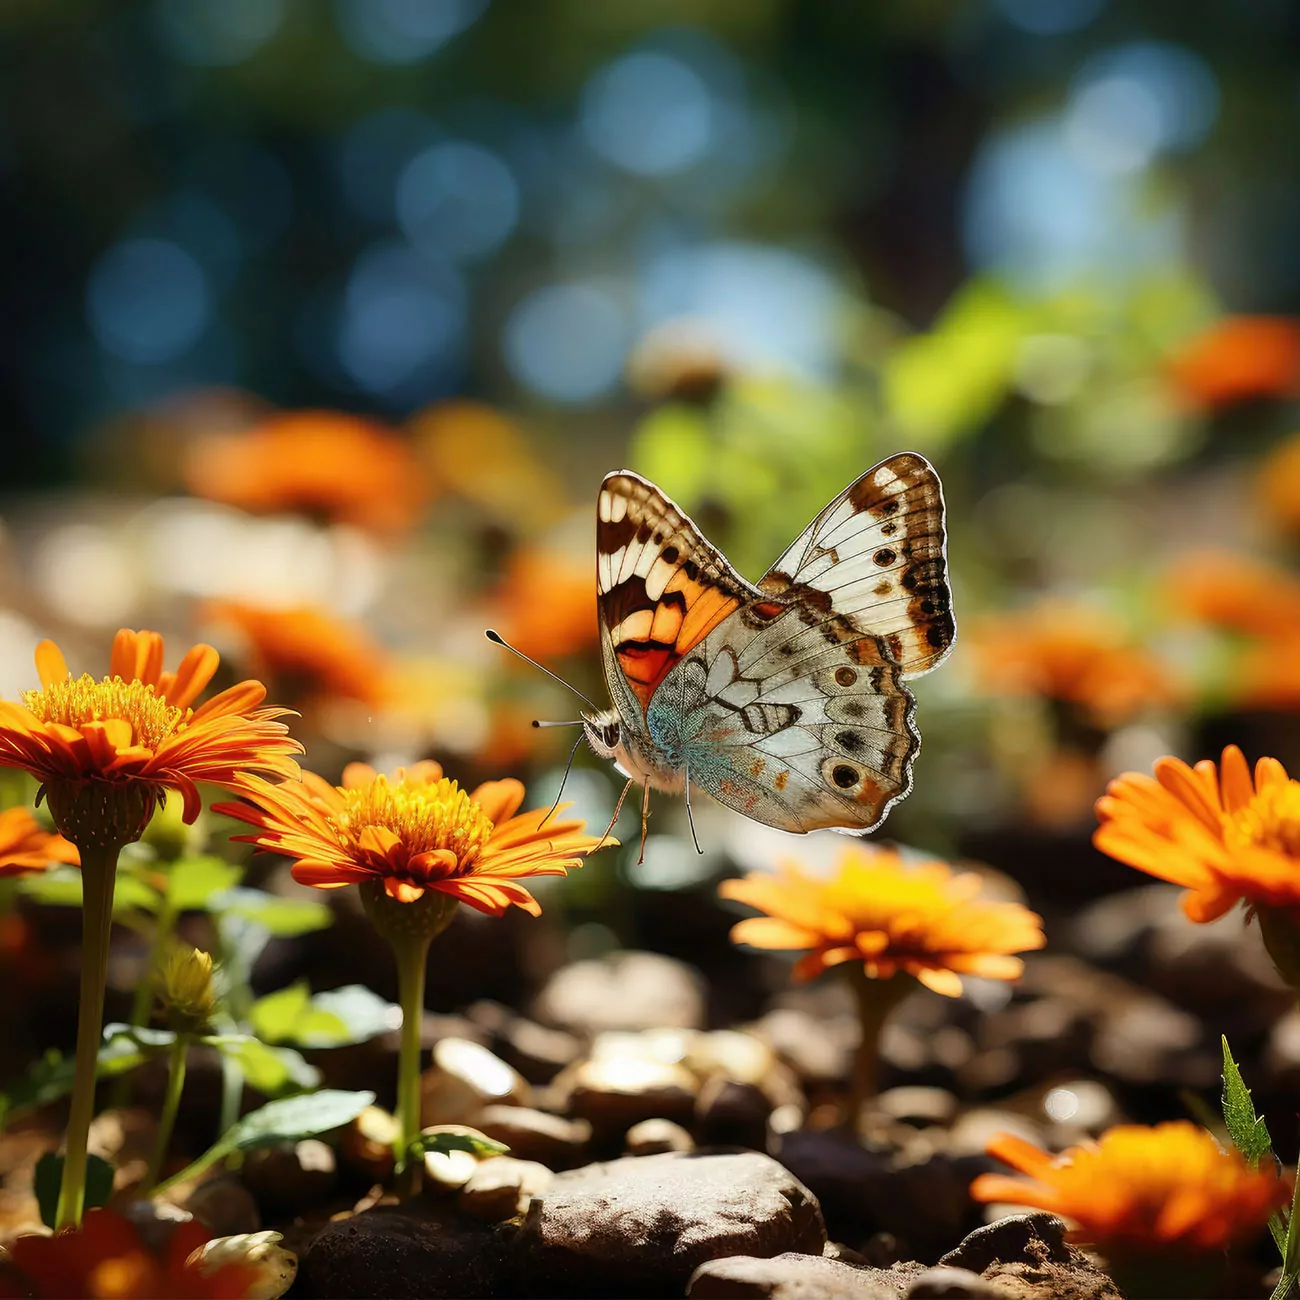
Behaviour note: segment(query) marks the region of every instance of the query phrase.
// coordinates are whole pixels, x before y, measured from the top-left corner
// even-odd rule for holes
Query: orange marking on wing
[[[779,616],[787,607],[779,602],[769,601],[762,601],[754,604],[750,607],[756,615],[764,619],[773,619]]]
[[[683,620],[682,612],[676,606],[661,603],[654,612],[651,627],[647,638],[666,644],[674,644],[679,635]]]
[[[778,792],[782,792],[786,787],[790,773],[788,769],[777,773],[774,779],[774,784],[775,788]]]
[[[630,685],[645,708],[658,686],[680,657],[673,650],[634,644],[621,647],[615,652],[621,668]]]
[[[704,638],[716,626],[739,606],[739,600],[715,588],[701,589],[699,596],[694,599],[687,594],[688,610],[676,639],[676,648],[679,655],[684,655]]]

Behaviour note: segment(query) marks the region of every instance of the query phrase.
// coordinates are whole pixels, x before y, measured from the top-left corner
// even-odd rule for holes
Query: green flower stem
[[[398,969],[399,1001],[403,1015],[398,1066],[397,1111],[399,1134],[394,1154],[401,1196],[409,1196],[417,1190],[421,1165],[418,1156],[412,1159],[410,1153],[421,1132],[421,1035],[427,958],[432,936],[409,933],[388,935]]]
[[[94,1111],[98,1054],[101,1041],[116,871],[120,844],[92,843],[87,835],[79,846],[83,885],[83,931],[79,1013],[75,1055],[75,1072],[65,1144],[65,1153],[57,1215],[58,1228],[80,1226],[84,1205],[88,1134]]]
[[[191,1041],[191,1034],[178,1033],[170,1049],[168,1064],[168,1082],[154,1146],[142,1191],[146,1194],[152,1190],[158,1182],[175,1123],[185,1079],[187,1051]]]
[[[914,978],[900,972],[887,979],[869,978],[862,962],[846,962],[843,968],[857,999],[861,1036],[855,1059],[846,1122],[857,1132],[866,1106],[878,1093],[878,1083],[881,1033],[889,1012],[917,985]]]
[[[155,919],[145,977],[139,981],[134,992],[129,1020],[130,1026],[137,1027],[148,1025],[154,996],[154,975],[159,969],[177,918],[177,912],[165,901]],[[130,1075],[122,1075],[114,1082],[109,1098],[109,1108],[123,1108],[130,1100],[132,1081]]]

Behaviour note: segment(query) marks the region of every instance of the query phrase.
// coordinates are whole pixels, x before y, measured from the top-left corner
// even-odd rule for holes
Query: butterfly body
[[[910,769],[919,745],[913,698],[902,682],[935,666],[948,652],[955,634],[946,571],[942,494],[936,474],[923,458],[907,452],[875,466],[830,503],[757,584],[747,583],[656,486],[624,470],[606,476],[599,499],[597,575],[602,657],[612,708],[584,720],[592,748],[646,788],[688,795],[693,786],[752,819],[798,833],[826,827],[859,832],[872,829],[910,788]]]

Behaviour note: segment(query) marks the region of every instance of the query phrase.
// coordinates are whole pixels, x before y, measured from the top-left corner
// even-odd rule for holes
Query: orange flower
[[[1073,1239],[1093,1244],[1112,1258],[1168,1251],[1211,1254],[1260,1234],[1272,1212],[1287,1202],[1290,1191],[1269,1162],[1253,1170],[1235,1150],[1223,1151],[1210,1134],[1185,1120],[1151,1126],[1123,1125],[1109,1129],[1096,1143],[1072,1148],[1055,1157],[1010,1134],[998,1133],[988,1142],[987,1152],[1033,1179],[1029,1182],[999,1174],[981,1174],[971,1185],[971,1195],[981,1202],[1005,1202],[1038,1208],[1074,1221]]]
[[[1240,749],[1232,745],[1223,750],[1220,771],[1210,759],[1191,766],[1169,756],[1156,761],[1153,777],[1128,772],[1113,780],[1095,808],[1100,822],[1092,841],[1104,853],[1139,870],[1189,889],[1180,902],[1191,920],[1204,923],[1219,918],[1239,902],[1286,908],[1300,907],[1300,785],[1275,758],[1260,758],[1253,776]]]
[[[277,719],[286,711],[259,707],[266,691],[259,681],[241,681],[194,710],[191,706],[217,670],[219,656],[209,645],[194,645],[175,672],[162,672],[163,640],[157,633],[120,630],[114,640],[108,677],[97,683],[88,673],[73,679],[58,647],[48,639],[37,646],[36,664],[43,687],[23,693],[23,704],[0,700],[0,765],[20,768],[39,778],[61,831],[76,839],[62,821],[64,801],[94,785],[106,798],[126,796],[139,820],[137,838],[158,800],[170,789],[183,795],[185,822],[193,822],[202,806],[195,782],[206,781],[236,789],[254,772],[285,778],[298,774],[293,756],[302,749]]]
[[[996,693],[1037,695],[1079,707],[1104,726],[1118,725],[1146,708],[1175,702],[1181,693],[1171,677],[1169,668],[1140,646],[1133,644],[1104,614],[1077,608],[1045,604],[1018,614],[1007,614],[975,630],[974,642],[978,671],[985,688]]]
[[[469,793],[443,777],[440,765],[427,760],[387,777],[362,764],[349,764],[339,788],[306,771],[302,781],[275,786],[257,779],[241,792],[252,804],[222,804],[216,809],[256,827],[258,833],[236,838],[293,859],[292,876],[301,883],[326,889],[370,881],[381,882],[388,896],[400,902],[414,902],[432,890],[497,917],[512,903],[537,916],[540,907],[520,878],[565,874],[600,842],[583,834],[583,822],[550,820],[545,809],[516,815],[525,790],[516,779],[488,782]]]
[[[391,666],[384,650],[358,624],[347,622],[325,611],[309,608],[274,609],[238,601],[214,601],[204,608],[204,615],[216,623],[234,626],[247,643],[251,669],[284,689],[299,691],[308,700],[321,696],[341,697],[377,707],[389,697]]]
[[[61,836],[45,831],[25,808],[15,807],[0,813],[0,878],[44,869],[55,862],[79,864],[79,856],[76,848]]]
[[[1206,550],[1185,555],[1170,570],[1166,584],[1175,605],[1193,619],[1223,629],[1262,637],[1300,635],[1300,579],[1288,571],[1263,563],[1251,556]]]
[[[908,867],[894,850],[853,848],[843,852],[836,875],[825,879],[812,877],[790,863],[778,874],[760,872],[720,883],[719,895],[753,906],[769,915],[740,921],[731,932],[732,941],[769,949],[810,951],[795,966],[796,979],[810,979],[833,965],[861,961],[869,978],[886,980],[901,970],[942,995],[957,996],[962,992],[960,974],[1010,980],[1022,974],[1023,962],[1011,954],[1044,946],[1040,917],[1016,903],[975,898],[983,883],[976,873],[955,873],[938,861]]]
[[[507,641],[525,654],[542,661],[575,653],[595,644],[597,633],[595,577],[590,562],[577,562],[568,554],[521,550],[512,555],[505,576],[493,600],[501,615],[496,621]]]
[[[236,434],[213,434],[196,441],[187,457],[186,478],[193,493],[257,513],[297,512],[335,522],[349,523],[381,533],[404,531],[416,522],[428,494],[426,481],[408,444],[382,425],[355,416],[329,411],[283,413],[248,431]]]
[[[210,1235],[195,1219],[176,1226],[161,1254],[148,1250],[132,1222],[108,1208],[88,1211],[80,1228],[51,1235],[18,1236],[10,1248],[8,1266],[0,1265],[0,1297],[35,1297],[39,1300],[65,1300],[69,1297],[84,1297],[96,1300],[222,1300],[245,1297],[259,1280],[257,1270],[242,1264],[224,1264],[206,1275],[189,1257],[210,1239]]]
[[[1264,460],[1259,470],[1258,491],[1266,510],[1284,528],[1293,532],[1300,531],[1300,433],[1280,443]]]
[[[1288,397],[1300,393],[1300,323],[1285,317],[1231,316],[1221,320],[1181,348],[1169,361],[1169,374],[1177,392],[1193,407],[1215,409],[1256,397]]]

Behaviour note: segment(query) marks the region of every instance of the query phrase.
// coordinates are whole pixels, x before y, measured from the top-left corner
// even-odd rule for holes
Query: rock
[[[695,1102],[695,1126],[701,1142],[707,1145],[733,1146],[762,1151],[766,1148],[768,1118],[773,1108],[771,1099],[758,1084],[737,1082],[718,1072],[704,1084]]]
[[[222,1174],[202,1182],[190,1192],[184,1203],[184,1209],[203,1222],[215,1236],[231,1236],[258,1232],[263,1227],[258,1203],[252,1191],[234,1174]]]
[[[547,982],[534,1003],[534,1013],[539,1019],[579,1034],[589,1035],[610,1030],[638,1030],[664,1027],[701,1028],[705,1020],[705,988],[699,973],[683,963],[659,954],[624,950],[598,959],[580,960],[561,969]]]
[[[753,1027],[804,1082],[817,1086],[828,1086],[846,1079],[851,1071],[857,1030],[855,1026],[832,1026],[802,1010],[791,1008],[778,1008],[769,1012]]]
[[[976,1107],[964,1112],[949,1129],[946,1138],[946,1151],[953,1156],[985,1156],[988,1140],[997,1132],[1007,1132],[1040,1147],[1046,1146],[1045,1128],[1018,1112],[994,1107]]]
[[[395,1116],[380,1107],[371,1105],[365,1108],[357,1118],[342,1131],[339,1141],[338,1154],[343,1165],[370,1183],[385,1182],[394,1170],[394,1145],[400,1133],[400,1126]]]
[[[468,1017],[489,1035],[489,1045],[504,1060],[515,1068],[532,1084],[543,1085],[550,1082],[561,1069],[578,1059],[582,1052],[582,1040],[570,1032],[541,1025],[518,1014],[508,1007],[486,998],[472,1004],[467,1010]]]
[[[638,1157],[672,1152],[687,1153],[695,1150],[695,1141],[691,1133],[676,1123],[663,1119],[648,1119],[637,1124],[628,1130],[625,1136],[625,1150],[627,1155]]]
[[[699,1266],[689,1281],[687,1296],[694,1300],[752,1297],[763,1297],[772,1300],[902,1300],[904,1282],[890,1271],[862,1268],[824,1257],[816,1258],[803,1254],[785,1253],[771,1258],[743,1256],[715,1259]]]
[[[553,1170],[569,1169],[584,1163],[588,1144],[591,1138],[591,1124],[584,1120],[572,1120],[530,1108],[492,1104],[481,1111],[476,1127],[486,1135],[508,1145],[511,1155],[523,1160],[539,1162]]]
[[[606,1032],[594,1041],[590,1057],[562,1073],[554,1085],[571,1115],[589,1121],[597,1139],[621,1134],[644,1118],[667,1118],[688,1123],[693,1117],[698,1084],[696,1076],[681,1062],[685,1047],[677,1051],[661,1036]]]
[[[1085,1254],[1065,1242],[1065,1225],[1059,1218],[1042,1212],[1004,1218],[974,1231],[938,1261],[942,1265],[977,1273],[1009,1300],[1124,1300],[1113,1280],[1094,1266]]]
[[[438,1041],[433,1048],[431,1065],[421,1078],[421,1119],[424,1126],[453,1123],[474,1124],[484,1106],[496,1103],[529,1106],[532,1100],[531,1087],[516,1070],[480,1044],[462,1038],[450,1037]]]
[[[397,1300],[473,1300],[511,1292],[512,1264],[509,1247],[514,1230],[463,1217],[448,1206],[424,1201],[404,1207],[381,1207],[326,1224],[307,1249],[301,1261],[299,1286],[303,1295],[320,1298],[382,1296]]]
[[[261,1207],[271,1213],[290,1217],[326,1199],[338,1183],[334,1149],[320,1140],[309,1139],[295,1143],[257,1149],[249,1152],[241,1171],[241,1177]]]
[[[956,1113],[957,1101],[953,1094],[942,1088],[915,1086],[890,1088],[877,1096],[872,1104],[873,1109],[893,1119],[918,1126],[950,1124]]]
[[[1126,1083],[1180,1085],[1199,1088],[1212,1086],[1218,1081],[1221,1061],[1216,1051],[1208,1050],[1200,1020],[1154,994],[1137,993],[1107,1008],[1099,1023],[1091,1054],[1097,1068]]]
[[[758,1153],[693,1156],[676,1153],[620,1159],[557,1175],[549,1193],[533,1200],[518,1239],[520,1276],[528,1279],[530,1294],[558,1296],[642,1295],[655,1297],[682,1293],[693,1271],[706,1261],[739,1254],[766,1257],[793,1251],[820,1257],[826,1237],[817,1202],[809,1191],[776,1162]]]
[[[458,1204],[468,1214],[490,1221],[499,1221],[511,1218],[525,1211],[532,1196],[544,1193],[551,1185],[554,1175],[544,1164],[499,1155],[480,1162],[459,1193]]]
[[[978,1275],[967,1270],[948,1266],[939,1266],[920,1273],[910,1284],[904,1295],[906,1300],[1010,1300],[1009,1293]]]
[[[165,1255],[167,1247],[176,1228],[196,1217],[190,1210],[165,1201],[140,1198],[130,1198],[113,1207],[135,1227],[145,1248],[158,1255]]]
[[[256,1280],[242,1293],[249,1300],[277,1300],[292,1286],[298,1271],[297,1255],[281,1246],[282,1236],[279,1232],[266,1231],[248,1234],[221,1236],[207,1242],[195,1252],[195,1262],[201,1274],[207,1276],[226,1265],[239,1264],[256,1270]]]

